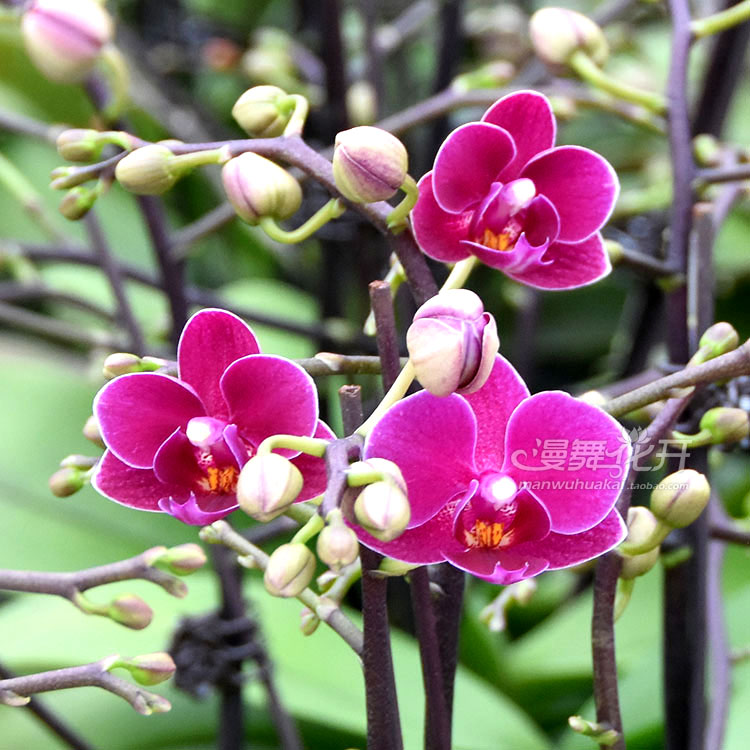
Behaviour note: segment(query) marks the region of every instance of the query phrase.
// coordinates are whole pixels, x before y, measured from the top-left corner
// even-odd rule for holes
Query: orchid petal
[[[206,477],[197,465],[195,448],[190,442],[181,428],[177,428],[171,436],[163,442],[156,454],[154,460],[153,470],[157,478],[165,484],[172,484],[184,487],[190,487]]]
[[[91,479],[92,486],[101,494],[117,503],[140,510],[156,512],[160,510],[158,503],[166,494],[178,497],[187,497],[189,488],[181,484],[166,484],[158,480],[153,470],[134,468],[123,462],[109,449],[102,456]]]
[[[236,501],[233,505],[227,504],[218,510],[206,511],[200,508],[195,494],[191,493],[187,500],[181,503],[170,497],[162,498],[158,503],[160,510],[171,515],[186,524],[197,526],[205,526],[225,517],[239,507]],[[218,498],[224,502],[231,496],[222,496]]]
[[[590,237],[604,225],[611,213],[619,192],[618,178],[612,166],[600,155],[586,148],[575,146],[564,146],[551,149],[536,156],[522,169],[521,176],[532,179],[539,194],[545,195],[554,205],[560,217],[561,226],[558,241],[574,243]]]
[[[464,396],[437,397],[425,392],[420,392],[405,399],[392,406],[375,426],[365,445],[364,458],[379,457],[389,459],[398,465],[406,483],[411,512],[410,528],[421,525],[436,514],[455,494],[468,486],[474,477],[473,457],[476,438],[476,420]]]
[[[574,535],[566,535],[553,532],[543,540],[536,542],[529,542],[513,547],[513,552],[520,555],[528,555],[545,559],[549,569],[558,569],[577,565],[604,554],[619,544],[627,535],[627,528],[617,510],[612,510],[601,522],[589,530]]]
[[[472,218],[471,212],[463,213],[448,213],[441,208],[436,201],[433,192],[432,172],[428,172],[418,181],[419,197],[411,213],[411,221],[415,240],[426,255],[443,262],[457,262],[469,257],[470,253],[459,243],[467,237]]]
[[[228,412],[219,384],[221,377],[228,366],[240,358],[261,352],[257,340],[249,326],[237,316],[225,310],[213,309],[204,309],[192,316],[183,330],[178,347],[178,363],[180,379],[192,386],[203,402],[209,415],[226,419]]]
[[[452,538],[452,509],[444,507],[434,516],[423,524],[404,531],[399,537],[389,542],[383,542],[373,537],[359,526],[351,524],[362,544],[387,556],[411,564],[422,565],[443,562],[446,558],[441,550],[443,545]]]
[[[533,156],[554,146],[556,134],[556,123],[549,101],[543,95],[533,91],[519,91],[505,96],[490,107],[482,117],[482,121],[496,125],[506,130],[512,136],[516,149],[516,156],[504,169],[497,179],[506,182],[516,177],[524,166]]]
[[[190,387],[171,377],[154,373],[135,373],[118,377],[103,387],[94,399],[94,413],[98,421],[104,441],[109,449],[120,459],[134,468],[151,468],[158,448],[177,428],[185,426],[191,418],[205,415],[205,410],[199,398]]]
[[[516,150],[511,137],[504,129],[488,123],[472,122],[459,127],[448,136],[440,148],[435,158],[433,174],[434,195],[439,206],[446,212],[460,213],[481,200],[499,174],[515,156]]]
[[[587,239],[575,244],[556,242],[550,245],[544,254],[544,265],[532,266],[517,272],[506,271],[511,277],[527,285],[543,289],[570,289],[587,285],[599,280],[611,273],[611,264],[600,234],[597,233]]]
[[[503,470],[521,486],[525,486],[538,497],[550,513],[552,530],[564,534],[573,534],[592,528],[609,514],[623,487],[631,454],[629,438],[618,422],[602,410],[558,391],[536,394],[519,405],[508,420],[505,444],[506,453]],[[555,447],[562,455],[555,464],[541,458],[548,441],[556,441]]]
[[[525,399],[529,398],[529,391],[522,379],[508,361],[500,355],[496,355],[493,368],[485,384],[477,391],[461,396],[466,400],[476,419],[476,445],[474,453],[474,461],[479,472],[490,469],[498,470],[503,465],[506,425],[514,409]]]
[[[284,358],[265,355],[252,355],[238,360],[228,367],[221,380],[221,388],[230,410],[230,421],[236,424],[243,439],[255,448],[266,438],[276,434],[286,434],[309,436],[314,434],[318,420],[317,392],[312,378],[298,365]],[[295,456],[297,451],[277,450],[280,455]]]

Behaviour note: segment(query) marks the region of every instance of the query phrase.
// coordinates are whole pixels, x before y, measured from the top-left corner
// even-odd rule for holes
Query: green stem
[[[329,221],[342,215],[345,209],[344,205],[337,199],[331,199],[303,224],[295,230],[285,230],[279,226],[275,219],[269,216],[260,218],[258,224],[272,240],[285,244],[296,244],[308,238],[317,231]]]
[[[271,436],[262,441],[257,450],[257,455],[266,455],[270,453],[275,449],[287,449],[300,452],[317,457],[322,458],[325,454],[326,449],[329,443],[324,439],[292,435],[281,434]]]
[[[300,543],[304,544],[318,534],[323,528],[325,524],[323,518],[318,514],[313,514],[308,520],[295,534],[291,539],[291,543]]]
[[[292,101],[294,107],[292,115],[284,131],[283,135],[287,137],[292,136],[300,136],[307,118],[309,110],[309,103],[306,97],[299,95],[291,95],[287,98]]]
[[[386,219],[387,225],[392,232],[397,233],[406,228],[408,216],[417,201],[419,194],[416,181],[411,176],[407,174],[400,188],[406,194],[400,203],[395,206]]]
[[[47,215],[45,207],[40,195],[33,185],[15,165],[0,152],[0,183],[21,206],[24,211],[28,214],[51,239],[58,241],[65,238],[55,227],[51,217]]]
[[[370,467],[368,463],[361,462],[351,466],[346,473],[347,483],[349,487],[357,487],[366,485],[381,481],[392,481],[392,476],[380,470]]]
[[[380,403],[365,422],[355,431],[362,436],[367,436],[375,425],[389,408],[403,397],[414,379],[415,373],[413,366],[409,359],[405,365],[389,390]]]
[[[568,65],[585,81],[592,86],[607,92],[617,97],[640,105],[660,115],[667,114],[667,104],[665,98],[660,94],[639,89],[620,82],[604,73],[583,50],[576,50],[568,61]]]
[[[108,44],[103,49],[100,56],[100,63],[103,67],[109,86],[110,99],[106,106],[101,112],[102,117],[108,122],[113,122],[121,116],[129,104],[129,96],[130,74],[127,64],[122,54],[114,44]]]
[[[296,503],[290,506],[283,514],[301,525],[306,524],[313,516],[318,514],[316,506],[321,503],[322,495],[302,503]]]
[[[222,164],[229,160],[230,156],[228,149],[223,148],[194,152],[173,156],[170,165],[179,170],[180,174],[185,174],[189,171],[197,167],[214,164]]]
[[[635,579],[618,579],[613,615],[614,622],[616,622],[624,612],[630,602],[635,583]]]
[[[694,38],[698,39],[715,34],[742,23],[750,18],[750,0],[744,0],[725,10],[701,19],[693,20],[690,26],[691,31]]]
[[[713,444],[714,442],[714,436],[712,432],[706,428],[693,435],[687,434],[674,430],[671,435],[669,441],[671,443],[679,443],[683,445],[685,449],[692,449]]]

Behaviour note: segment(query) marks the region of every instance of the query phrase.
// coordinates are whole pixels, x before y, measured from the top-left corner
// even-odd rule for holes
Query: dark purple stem
[[[367,720],[367,750],[403,750],[398,704],[390,640],[387,603],[387,578],[371,574],[379,568],[382,556],[364,546],[360,546],[360,557],[362,565],[362,584],[363,646],[362,659],[364,676]],[[361,400],[358,391],[340,389],[339,393],[342,404],[343,425],[346,432],[353,432],[362,422]],[[344,407],[346,400],[356,401],[359,405],[358,410],[354,404]]]
[[[119,320],[128,333],[130,340],[130,351],[139,355],[145,354],[145,343],[141,329],[136,319],[126,293],[124,284],[122,271],[119,264],[112,253],[97,216],[93,210],[88,212],[84,219],[93,250],[99,266],[107,277],[113,295],[117,305]]]
[[[217,686],[220,694],[220,716],[218,746],[218,750],[242,750],[245,744],[244,737],[244,715],[242,693],[242,659],[233,662],[221,684]],[[245,618],[245,605],[242,594],[242,570],[236,562],[236,555],[228,548],[218,545],[210,548],[215,570],[220,583],[221,595],[221,606],[220,615],[222,619],[228,622]],[[243,633],[227,636],[227,645],[236,646],[243,645]]]
[[[597,564],[594,579],[593,611],[592,618],[592,643],[594,694],[598,722],[608,724],[621,734],[618,740],[610,747],[614,750],[624,750],[625,746],[619,702],[615,648],[615,634],[613,617],[617,583],[621,565],[621,560],[617,554],[610,553],[599,559]]]
[[[166,219],[163,205],[158,197],[144,195],[137,198],[152,244],[161,275],[162,286],[169,302],[171,317],[171,334],[170,339],[176,348],[182,329],[188,318],[189,313],[187,300],[184,287],[184,264],[174,259],[166,225]]]
[[[433,571],[433,580],[440,589],[440,596],[434,601],[439,639],[440,658],[443,672],[443,684],[449,736],[452,722],[455,678],[458,661],[458,648],[464,591],[466,576],[464,572],[447,562],[436,566]]]
[[[425,707],[425,750],[451,750],[451,723],[445,703],[445,695],[437,626],[427,567],[419,567],[411,572],[409,576],[411,589],[412,609],[415,621],[416,633],[419,645],[426,702]]]
[[[376,338],[381,364],[381,376],[384,390],[387,392],[398,376],[401,369],[397,333],[390,288],[390,283],[383,281],[375,281],[370,283],[369,288],[370,299],[376,326]]]
[[[367,750],[403,750],[398,703],[390,639],[387,604],[387,578],[376,574],[383,556],[363,546],[359,550],[362,566],[362,608],[364,629],[364,645],[362,655],[365,685],[367,722]]]

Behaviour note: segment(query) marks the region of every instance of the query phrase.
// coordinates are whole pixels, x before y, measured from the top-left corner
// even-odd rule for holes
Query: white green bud
[[[710,442],[714,444],[733,443],[741,441],[750,434],[750,422],[747,411],[739,408],[717,407],[706,412],[701,419],[699,425],[700,431],[710,433]]]
[[[691,469],[683,469],[664,478],[651,493],[650,504],[651,510],[656,517],[672,528],[683,528],[695,522],[707,505],[710,498],[711,489],[707,479],[703,474]]]
[[[49,487],[52,493],[58,497],[67,497],[72,495],[79,491],[86,483],[86,479],[82,471],[78,467],[69,466],[60,469],[51,476],[48,481]]]
[[[119,657],[108,669],[121,668],[127,669],[135,681],[141,685],[150,686],[164,682],[174,674],[176,667],[172,658],[167,652],[159,652],[150,654],[141,655],[128,659]]]
[[[98,421],[94,415],[90,415],[87,419],[82,430],[82,432],[85,438],[101,448],[105,448],[106,446],[101,435]]]
[[[337,133],[333,158],[333,172],[336,185],[343,196],[355,203],[368,203],[390,199],[394,195],[404,182],[407,176],[408,164],[408,154],[400,140],[387,131],[371,126],[360,126]]]
[[[140,195],[160,195],[170,190],[183,174],[183,170],[177,167],[176,158],[170,149],[163,145],[157,144],[150,144],[134,150],[119,161],[115,169],[115,177],[125,190]]]
[[[113,23],[107,11],[95,0],[35,0],[22,16],[21,29],[26,50],[37,68],[50,80],[65,83],[81,82],[92,70],[104,45],[110,41],[113,35]]]
[[[555,69],[565,66],[573,54],[581,49],[598,65],[604,64],[609,54],[608,44],[600,27],[592,20],[586,16],[570,9],[549,7],[540,9],[533,14],[529,23],[529,32],[535,52],[541,60]]]
[[[250,516],[259,521],[266,522],[283,513],[299,497],[303,484],[303,479],[300,471],[290,460],[278,454],[270,453],[254,456],[245,464],[240,473],[237,486],[237,498],[241,509]]]
[[[627,520],[628,534],[624,542],[620,545],[619,549],[623,554],[632,555],[643,554],[659,546],[672,528],[667,526],[658,519],[651,510],[643,506],[634,506],[628,509]]]
[[[359,550],[358,540],[353,530],[344,523],[340,510],[336,509],[329,514],[327,524],[319,534],[317,538],[316,548],[319,559],[333,570],[337,571],[356,560]]]
[[[484,385],[492,369],[499,344],[496,324],[493,316],[485,312],[482,301],[475,293],[465,289],[453,289],[442,292],[428,300],[417,310],[412,324],[407,331],[407,346],[416,377],[425,389],[437,396],[446,396],[452,393],[472,393]]]
[[[222,180],[227,197],[239,216],[249,224],[257,224],[262,217],[269,217],[279,220],[288,218],[299,209],[302,199],[302,191],[298,182],[289,172],[266,158],[252,152],[246,152],[226,162],[222,170]]]
[[[725,322],[718,322],[708,328],[701,337],[699,343],[699,350],[704,351],[703,361],[714,358],[734,350],[738,347],[740,340],[739,335],[735,328],[729,323]]]
[[[264,576],[264,585],[268,592],[275,596],[288,598],[297,596],[309,585],[313,578],[316,565],[315,557],[308,547],[300,543],[288,543],[280,546],[270,555]]]
[[[68,190],[59,205],[59,212],[67,219],[73,221],[79,220],[85,216],[93,206],[99,195],[98,190],[82,185],[78,185]]]
[[[148,626],[152,620],[153,616],[153,612],[149,605],[141,598],[132,594],[126,594],[116,598],[110,603],[107,610],[107,614],[112,620],[132,629],[139,630]]]
[[[158,559],[158,564],[164,566],[171,572],[176,575],[181,576],[189,575],[199,569],[206,563],[207,559],[206,555],[202,548],[196,543],[187,543],[167,549]]]
[[[645,553],[634,555],[621,554],[622,561],[620,573],[620,578],[630,580],[643,575],[651,570],[658,561],[660,554],[660,549],[658,546]]]
[[[410,518],[410,507],[406,492],[406,487],[399,470],[397,476],[391,476],[364,486],[354,503],[354,515],[357,523],[377,539],[387,542],[396,538],[407,528]],[[369,459],[366,463],[371,464],[375,461],[384,461],[384,459]]]
[[[263,85],[250,88],[241,95],[232,108],[232,114],[235,120],[246,133],[252,137],[268,138],[282,135],[291,117],[294,107],[293,103],[286,91],[276,86]]]

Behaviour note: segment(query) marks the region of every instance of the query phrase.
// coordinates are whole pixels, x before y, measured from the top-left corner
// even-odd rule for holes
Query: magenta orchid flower
[[[627,530],[614,505],[624,484],[631,455],[630,441],[621,426],[604,411],[556,390],[530,396],[526,386],[507,361],[498,354],[490,377],[481,389],[471,394],[437,397],[422,391],[394,405],[374,428],[365,445],[364,458],[381,457],[396,462],[402,471],[411,507],[411,519],[406,531],[392,542],[381,542],[357,527],[361,542],[392,558],[416,565],[446,562],[499,585],[513,583],[547,570],[572,566],[601,555],[622,541]]]
[[[318,417],[317,393],[312,379],[301,367],[281,357],[262,355],[253,331],[239,317],[219,309],[205,309],[194,315],[185,326],[178,347],[178,378],[156,373],[137,373],[120,376],[103,387],[94,400],[94,410],[106,448],[91,483],[102,494],[118,503],[142,510],[167,512],[187,524],[204,525],[224,517],[237,508],[236,487],[239,471],[264,439],[278,433],[329,439],[334,435]],[[322,493],[326,482],[324,460],[286,450],[277,451],[291,459],[303,474],[304,486],[298,502]]]
[[[438,150],[433,169],[419,181],[419,198],[411,214],[415,239],[426,254],[440,261],[454,263],[474,255],[484,263],[529,286],[547,289],[568,289],[592,283],[612,270],[599,231],[610,215],[620,188],[613,167],[596,152],[577,146],[555,146],[556,123],[548,100],[538,92],[522,91],[504,97],[487,110],[480,122],[467,123],[453,131]]]

